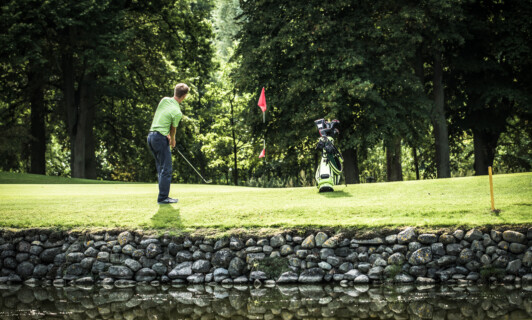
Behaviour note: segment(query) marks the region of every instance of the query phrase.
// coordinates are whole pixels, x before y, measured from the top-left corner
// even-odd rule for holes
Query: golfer
[[[147,140],[150,149],[155,158],[158,177],[159,194],[157,200],[158,204],[164,204],[177,203],[179,199],[170,198],[169,196],[172,173],[172,167],[171,148],[175,147],[176,143],[175,136],[177,127],[183,115],[179,105],[186,97],[189,91],[189,87],[185,83],[180,83],[175,86],[173,97],[164,97],[160,102],[155,113],[154,117]]]

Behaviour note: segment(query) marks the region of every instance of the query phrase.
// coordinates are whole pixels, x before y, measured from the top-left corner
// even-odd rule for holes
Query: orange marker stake
[[[488,167],[489,175],[490,192],[491,198],[491,210],[494,211],[495,211],[494,200],[493,181],[492,176],[492,167],[490,166]]]

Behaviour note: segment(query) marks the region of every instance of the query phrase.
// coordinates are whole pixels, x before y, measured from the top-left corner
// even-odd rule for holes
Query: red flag
[[[265,156],[265,149],[263,149],[260,154],[259,157],[260,158],[266,157]]]
[[[263,86],[262,91],[258,102],[258,106],[261,108],[262,112],[265,112],[267,108],[266,105],[265,90]]]

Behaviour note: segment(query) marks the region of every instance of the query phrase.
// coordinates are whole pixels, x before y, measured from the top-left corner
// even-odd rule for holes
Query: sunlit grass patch
[[[491,212],[488,180],[487,176],[446,179],[337,186],[335,193],[321,194],[314,188],[265,189],[216,185],[188,185],[172,184],[170,196],[179,198],[179,204],[157,206],[156,199],[158,187],[156,183],[96,183],[90,180],[70,179],[32,175],[0,173],[0,227],[18,228],[43,227],[76,228],[132,228],[189,231],[200,229],[226,230],[240,228],[298,228],[321,227],[344,228],[365,228],[411,226],[432,227],[531,224],[532,220],[532,173],[498,175],[494,177],[496,208],[502,210],[497,214]]]

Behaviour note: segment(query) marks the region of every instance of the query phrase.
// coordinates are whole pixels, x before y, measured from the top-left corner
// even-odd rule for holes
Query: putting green
[[[157,184],[125,183],[94,183],[95,181],[78,180],[71,184],[72,180],[55,178],[54,183],[45,182],[51,177],[17,175],[0,172],[0,227],[22,228],[37,227],[80,228],[123,228],[162,229],[192,231],[201,228],[224,230],[235,228],[329,227],[354,228],[397,226],[441,227],[448,226],[517,225],[532,224],[532,173],[511,174],[494,176],[495,196],[495,206],[502,211],[497,214],[491,213],[488,176],[416,181],[336,186],[336,192],[319,194],[315,187],[303,188],[269,189],[213,185],[194,185],[172,184],[170,196],[179,198],[179,204],[156,205]]]

